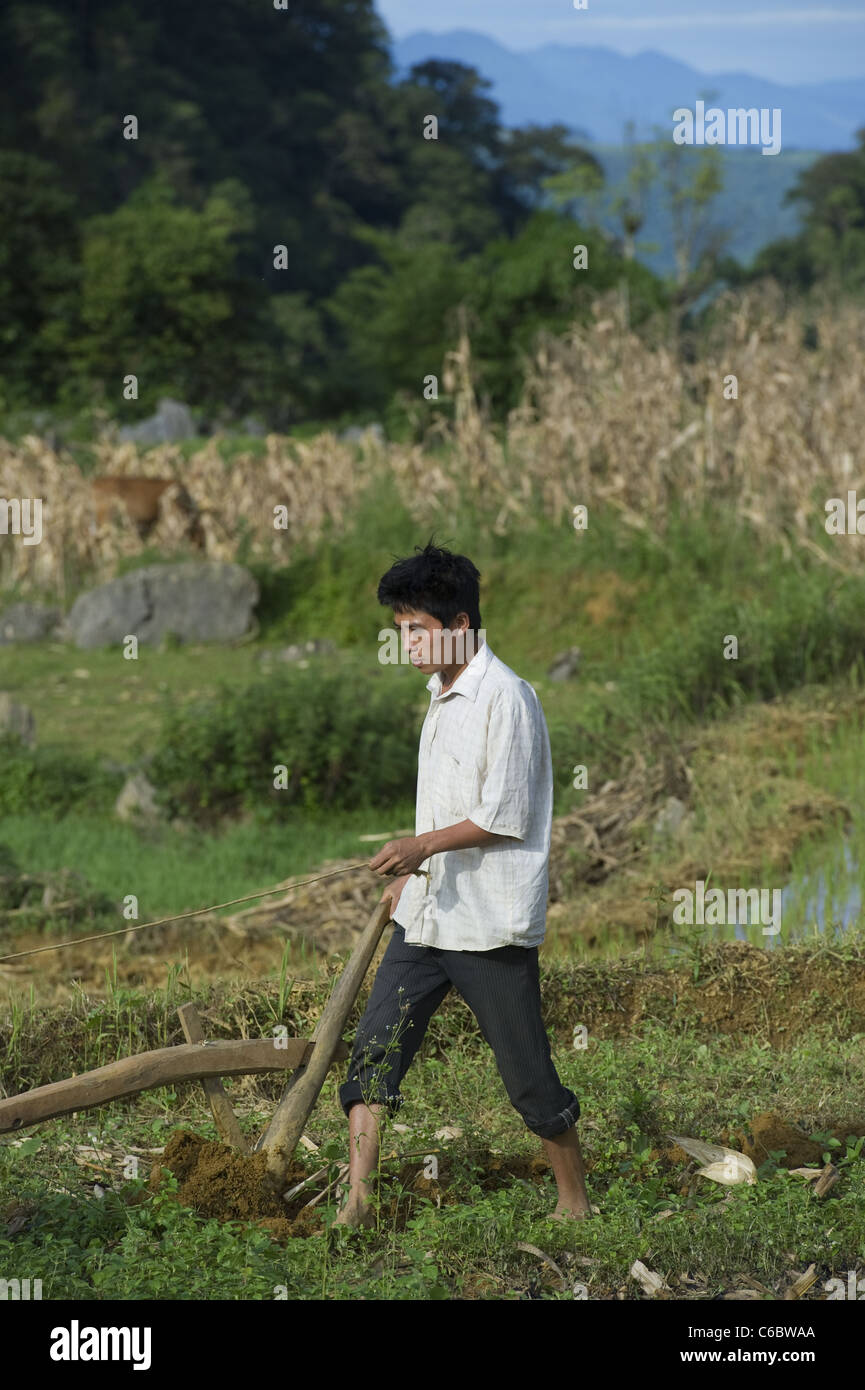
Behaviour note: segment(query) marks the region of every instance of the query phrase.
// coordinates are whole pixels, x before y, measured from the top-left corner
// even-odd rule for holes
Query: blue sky
[[[629,56],[649,48],[679,59],[704,72],[734,71],[751,73],[782,83],[816,82],[837,78],[862,78],[865,87],[865,0],[843,0],[821,5],[811,0],[706,0],[588,0],[588,10],[576,11],[571,0],[431,0],[377,0],[377,10],[395,38],[417,31],[476,30],[515,50],[529,49],[545,43],[603,45]]]

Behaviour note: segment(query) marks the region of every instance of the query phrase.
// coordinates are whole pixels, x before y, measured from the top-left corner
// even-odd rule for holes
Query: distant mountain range
[[[794,235],[800,226],[797,206],[785,203],[783,197],[801,173],[821,152],[855,148],[855,130],[865,125],[865,81],[841,81],[786,87],[747,73],[706,74],[652,50],[628,58],[606,47],[570,47],[549,44],[526,52],[514,52],[482,34],[459,29],[442,34],[419,32],[393,43],[393,57],[401,77],[413,64],[433,58],[455,60],[473,67],[494,84],[488,94],[498,103],[504,126],[562,123],[597,157],[604,168],[608,193],[597,214],[606,231],[618,230],[608,204],[627,172],[623,146],[625,121],[633,118],[638,139],[653,140],[657,126],[673,135],[672,111],[681,106],[693,109],[698,98],[725,110],[732,107],[781,108],[782,147],[778,156],[763,156],[758,147],[722,147],[724,188],[715,205],[715,223],[730,230],[727,251],[746,266],[761,247],[775,239]],[[672,232],[664,195],[655,187],[647,198],[647,212],[638,258],[661,274],[673,270]]]
[[[672,131],[672,111],[679,106],[693,108],[697,99],[711,94],[711,106],[782,109],[782,150],[828,151],[854,148],[856,129],[865,125],[865,79],[786,86],[746,73],[706,74],[654,50],[627,57],[605,47],[549,45],[515,53],[485,35],[467,30],[455,30],[440,34],[419,31],[393,43],[393,55],[401,73],[415,63],[431,58],[451,59],[473,66],[494,84],[490,94],[498,103],[505,126],[560,123],[599,144],[621,144],[625,122],[633,118],[639,138],[650,139],[656,125]]]

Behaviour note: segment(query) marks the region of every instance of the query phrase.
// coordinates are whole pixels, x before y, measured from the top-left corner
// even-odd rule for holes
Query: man
[[[397,876],[381,896],[391,900],[394,929],[361,1020],[340,1099],[350,1130],[349,1195],[335,1222],[351,1226],[373,1224],[367,1182],[378,1161],[378,1116],[385,1104],[393,1115],[403,1103],[398,1088],[440,1003],[453,985],[471,1008],[493,1052],[510,1101],[544,1145],[559,1189],[554,1218],[585,1217],[590,1211],[576,1123],[581,1111],[576,1095],[562,1085],[552,1061],[540,1007],[538,947],[545,934],[553,787],[549,737],[536,691],[494,655],[485,640],[479,609],[479,572],[469,559],[429,544],[413,556],[396,562],[379,583],[378,600],[392,609],[412,665],[429,677],[430,705],[420,738],[415,836],[388,842],[369,864],[378,874]]]

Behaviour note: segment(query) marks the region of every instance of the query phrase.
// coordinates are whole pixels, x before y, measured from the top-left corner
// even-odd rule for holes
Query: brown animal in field
[[[93,479],[91,485],[95,522],[99,525],[104,524],[116,509],[123,508],[135,526],[142,541],[147,539],[161,517],[163,495],[170,489],[175,490],[171,503],[185,517],[185,537],[199,549],[205,549],[205,535],[202,527],[198,508],[184,487],[176,479],[166,478],[107,476]]]

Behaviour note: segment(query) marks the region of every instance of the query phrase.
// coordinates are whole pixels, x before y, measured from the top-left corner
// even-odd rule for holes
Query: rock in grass
[[[59,610],[32,603],[22,602],[9,606],[0,616],[0,646],[13,644],[38,642],[51,636],[57,628],[60,621]]]
[[[370,436],[377,444],[385,444],[385,433],[382,424],[376,421],[364,426],[351,426],[341,432],[337,437],[341,442],[356,443],[361,442],[366,436]]]
[[[144,773],[139,772],[128,777],[115,802],[115,815],[123,822],[156,822],[161,816],[161,812],[156,800],[156,790]]]
[[[159,400],[156,412],[151,416],[133,425],[121,427],[118,431],[119,439],[123,442],[133,442],[143,446],[181,440],[195,436],[197,432],[195,422],[191,410],[187,405],[164,396]]]
[[[27,747],[34,747],[36,742],[35,729],[35,720],[31,710],[26,706],[14,700],[10,693],[0,691],[0,736],[9,735],[20,740]]]
[[[582,650],[578,647],[572,647],[555,658],[548,671],[548,678],[552,681],[559,682],[571,679],[578,673]]]
[[[687,818],[687,806],[679,799],[671,795],[666,800],[656,815],[653,828],[655,835],[659,837],[676,837],[682,834],[688,827],[690,818]]]
[[[145,566],[79,596],[66,618],[64,632],[79,648],[88,649],[120,644],[131,634],[141,643],[156,644],[172,633],[180,642],[215,642],[236,640],[249,632],[253,623],[253,610],[259,598],[259,587],[253,576],[240,565],[211,561]]]

